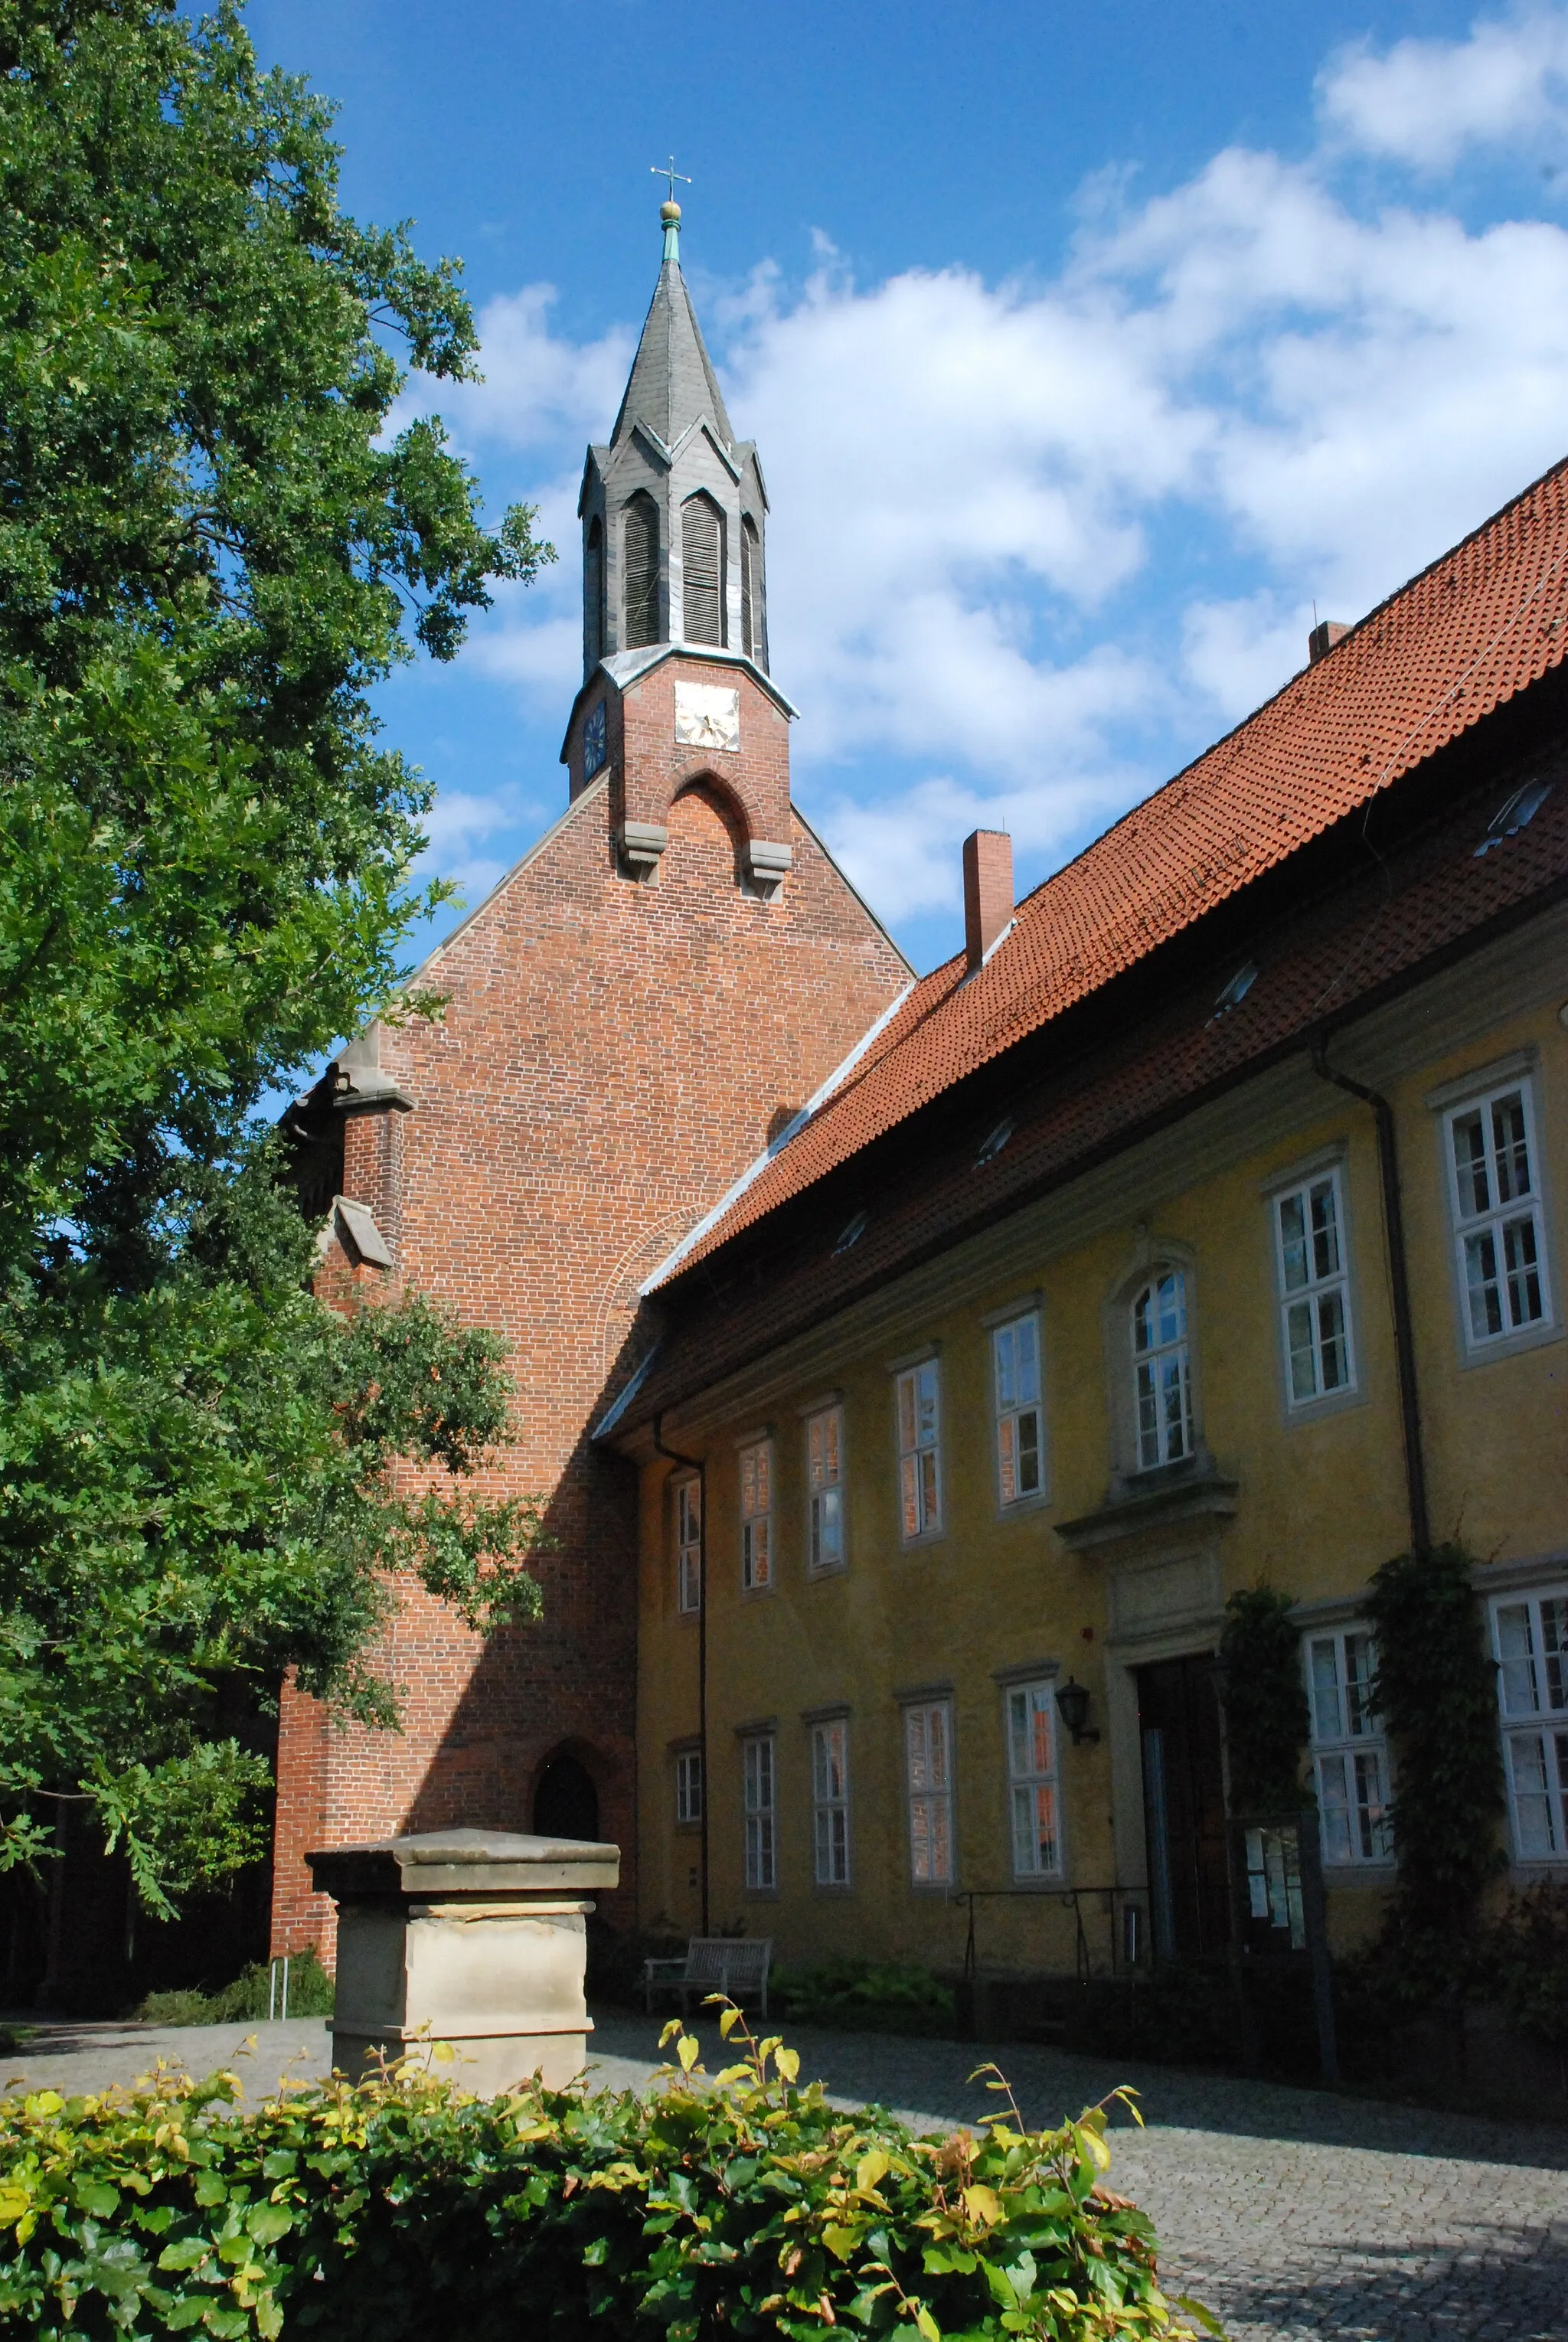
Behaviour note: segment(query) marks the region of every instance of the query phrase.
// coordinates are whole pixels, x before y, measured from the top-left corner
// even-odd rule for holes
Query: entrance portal
[[[533,1825],[535,1835],[553,1838],[597,1841],[599,1837],[599,1805],[595,1784],[577,1757],[564,1750],[550,1760],[544,1768],[534,1791]]]
[[[1203,1653],[1146,1666],[1136,1670],[1144,1775],[1145,1826],[1154,1951],[1157,1957],[1187,1959],[1219,1951],[1229,1942],[1230,1924],[1220,1718],[1212,1654]]]

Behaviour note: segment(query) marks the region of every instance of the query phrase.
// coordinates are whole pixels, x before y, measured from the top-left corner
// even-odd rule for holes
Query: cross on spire
[[[683,184],[690,185],[692,181],[689,175],[678,173],[675,168],[672,153],[666,165],[650,165],[651,175],[666,177],[668,184],[668,202],[675,202],[675,184],[678,178]]]

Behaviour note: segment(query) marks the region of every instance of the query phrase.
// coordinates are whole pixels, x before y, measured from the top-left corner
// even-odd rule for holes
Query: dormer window
[[[682,508],[683,637],[688,642],[723,647],[726,636],[723,516],[710,496],[701,493],[689,498]]]
[[[659,514],[652,495],[641,490],[628,501],[624,519],[624,555],[625,648],[634,648],[656,645],[660,639],[659,586],[660,583]]]

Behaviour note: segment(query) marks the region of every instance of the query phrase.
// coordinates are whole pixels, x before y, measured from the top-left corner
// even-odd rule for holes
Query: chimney
[[[1009,925],[1014,914],[1014,883],[1011,836],[1005,832],[977,830],[964,839],[963,859],[967,966],[973,974]]]
[[[1314,626],[1309,635],[1309,660],[1313,666],[1325,656],[1332,649],[1351,629],[1347,623],[1330,620],[1323,620]]]

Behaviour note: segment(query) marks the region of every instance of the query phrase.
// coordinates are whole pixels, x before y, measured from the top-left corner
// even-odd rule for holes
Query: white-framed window
[[[1389,1816],[1387,1750],[1371,1698],[1376,1656],[1372,1636],[1363,1629],[1353,1626],[1308,1636],[1304,1653],[1311,1720],[1311,1741],[1320,1816],[1323,1861],[1333,1866],[1392,1860],[1393,1849]]]
[[[999,1496],[1004,1507],[1040,1495],[1044,1486],[1044,1450],[1041,1376],[1040,1320],[1033,1310],[994,1329],[992,1341],[996,1419]]]
[[[848,1746],[846,1719],[839,1717],[812,1726],[814,1862],[816,1885],[823,1887],[846,1887],[850,1881]]]
[[[817,1410],[808,1417],[805,1425],[808,1507],[808,1566],[814,1574],[840,1569],[845,1559],[843,1481],[844,1439],[842,1406],[835,1405]]]
[[[1341,1171],[1335,1165],[1274,1196],[1273,1212],[1288,1402],[1294,1408],[1353,1389],[1355,1384]]]
[[[1515,1077],[1448,1110],[1444,1121],[1459,1281],[1466,1338],[1473,1350],[1552,1322],[1533,1097],[1529,1079]]]
[[[1050,1679],[1012,1686],[1005,1692],[1007,1749],[1014,1874],[1020,1878],[1057,1877],[1062,1871],[1054,1684]]]
[[[1492,1612],[1513,1840],[1516,1856],[1522,1862],[1568,1860],[1568,1585],[1536,1593],[1517,1593],[1494,1598]]]
[[[694,1613],[700,1608],[702,1598],[702,1508],[701,1481],[694,1477],[681,1481],[676,1486],[677,1605],[681,1614]]]
[[[950,1884],[954,1875],[952,1766],[953,1725],[951,1702],[941,1700],[906,1705],[904,1711],[911,1875],[916,1885]]]
[[[700,1822],[703,1814],[704,1794],[703,1757],[700,1749],[678,1752],[675,1764],[676,1824],[693,1824]]]
[[[770,1587],[773,1583],[773,1440],[764,1438],[746,1446],[739,1452],[742,1579],[744,1588],[751,1593]]]
[[[772,1735],[754,1735],[743,1742],[743,1779],[744,1845],[744,1881],[748,1889],[771,1890],[776,1887],[775,1741]]]
[[[940,1396],[938,1363],[934,1357],[899,1374],[897,1380],[897,1422],[899,1446],[901,1529],[906,1542],[941,1528]]]
[[[1185,1272],[1174,1266],[1157,1271],[1136,1293],[1131,1305],[1137,1469],[1145,1470],[1191,1456],[1194,1444]]]

